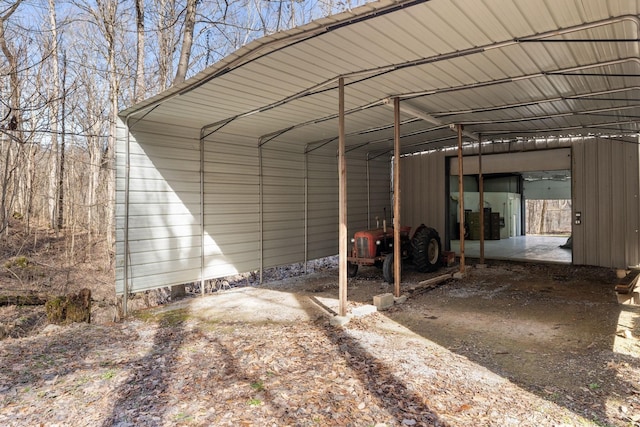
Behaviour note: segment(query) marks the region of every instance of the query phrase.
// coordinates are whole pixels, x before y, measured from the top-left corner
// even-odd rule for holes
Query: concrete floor
[[[572,250],[560,248],[560,245],[566,243],[568,236],[561,237],[551,236],[539,236],[529,235],[527,236],[519,236],[506,239],[485,241],[485,259],[491,259],[551,262],[565,264],[570,264],[572,261]],[[479,258],[480,252],[480,240],[465,240],[465,257],[474,258]],[[460,242],[457,240],[451,242],[451,249],[459,256],[460,252],[459,250]]]

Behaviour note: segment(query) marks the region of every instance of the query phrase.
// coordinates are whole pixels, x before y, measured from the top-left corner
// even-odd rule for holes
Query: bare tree
[[[108,128],[107,145],[101,160],[101,164],[106,171],[107,200],[105,204],[105,231],[109,248],[113,242],[113,226],[114,198],[115,194],[114,187],[114,169],[113,165],[118,114],[118,103],[120,92],[120,74],[116,64],[116,57],[119,52],[117,43],[119,35],[118,31],[122,23],[118,8],[119,4],[118,0],[95,0],[74,3],[91,18],[90,22],[97,28],[104,41],[103,52],[106,63],[106,79],[108,83]]]
[[[2,128],[3,134],[7,137],[6,141],[4,161],[4,167],[0,200],[0,232],[5,231],[8,225],[10,201],[9,198],[9,186],[15,172],[16,166],[12,161],[15,155],[12,151],[12,144],[17,142],[19,151],[23,142],[21,131],[21,115],[20,90],[18,66],[18,57],[9,43],[6,31],[7,22],[16,11],[22,2],[22,0],[17,0],[0,14],[0,47],[7,63],[7,72],[2,74],[8,74],[9,78],[9,82],[8,111],[4,119],[9,123],[3,124]]]
[[[50,222],[52,229],[59,230],[61,223],[57,218],[59,211],[58,206],[59,196],[61,189],[58,184],[58,172],[60,168],[60,159],[58,149],[58,139],[59,133],[58,126],[59,116],[58,101],[60,97],[60,77],[58,51],[58,38],[56,12],[54,0],[49,0],[50,47],[51,55],[51,77],[49,81],[51,97],[53,101],[50,106],[51,153],[52,157],[50,164],[50,171],[49,202]]]
[[[156,70],[155,74],[157,79],[155,85],[155,91],[161,91],[167,88],[170,83],[170,79],[173,74],[173,62],[174,54],[177,49],[177,39],[175,31],[175,24],[178,20],[175,0],[154,0],[152,4],[152,11],[151,16],[157,18],[154,23],[155,31],[155,56]]]
[[[185,17],[182,35],[182,45],[176,75],[172,84],[177,84],[182,83],[185,79],[189,65],[189,60],[191,55],[191,51],[193,43],[193,38],[196,19],[196,14],[197,0],[187,0],[185,11]]]
[[[144,99],[146,91],[145,78],[145,45],[144,0],[135,0],[136,14],[137,53],[136,70],[136,77],[134,91],[134,101],[139,102]]]

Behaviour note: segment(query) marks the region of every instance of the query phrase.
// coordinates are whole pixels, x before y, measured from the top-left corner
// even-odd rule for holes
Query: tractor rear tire
[[[383,276],[385,281],[390,284],[394,283],[394,254],[390,252],[384,259],[382,268],[383,270]]]
[[[440,258],[441,254],[441,241],[438,233],[435,229],[428,227],[424,227],[417,230],[411,241],[412,249],[412,254],[413,262],[417,270],[421,272],[432,272],[437,270],[441,267],[441,262]]]
[[[347,276],[351,278],[355,277],[357,275],[358,269],[358,264],[352,263],[348,261],[347,264]]]

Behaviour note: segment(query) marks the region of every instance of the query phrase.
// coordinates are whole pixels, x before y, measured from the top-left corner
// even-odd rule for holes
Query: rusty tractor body
[[[384,226],[376,229],[358,231],[353,235],[351,251],[348,257],[348,277],[354,277],[357,273],[359,265],[382,267],[384,279],[391,284],[394,279],[393,273],[394,255],[393,245],[394,241],[394,228]],[[423,272],[429,272],[437,270],[441,265],[441,243],[439,235],[436,230],[421,224],[410,239],[411,227],[404,226],[400,228],[400,250],[402,261],[412,261],[418,271]]]

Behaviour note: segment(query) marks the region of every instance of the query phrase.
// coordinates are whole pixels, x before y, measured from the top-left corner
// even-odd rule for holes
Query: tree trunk
[[[5,11],[4,15],[0,16],[0,49],[3,53],[7,61],[8,67],[10,97],[9,95],[10,120],[5,133],[9,138],[7,145],[7,151],[5,157],[5,167],[2,185],[2,197],[0,201],[0,231],[6,231],[8,226],[10,205],[11,207],[14,194],[8,195],[8,189],[11,181],[15,179],[14,171],[16,166],[11,161],[13,157],[17,159],[18,155],[12,156],[11,144],[13,140],[21,144],[23,141],[21,129],[20,92],[18,68],[18,60],[8,43],[6,35],[6,22],[17,9],[23,0],[17,0]]]
[[[136,74],[136,78],[134,92],[134,101],[139,102],[144,99],[146,90],[145,83],[145,65],[144,67],[145,59],[145,39],[144,16],[144,0],[136,0],[136,12],[137,34],[137,53]]]
[[[51,37],[51,59],[52,63],[51,90],[50,119],[51,139],[51,154],[52,160],[50,164],[50,179],[48,195],[51,227],[57,231],[60,229],[60,220],[58,217],[60,211],[58,206],[60,190],[59,185],[59,177],[60,163],[58,141],[58,127],[59,115],[58,104],[60,97],[60,77],[58,51],[57,30],[57,26],[55,4],[55,0],[49,0],[49,14]]]
[[[8,305],[24,306],[43,305],[47,302],[47,298],[35,295],[22,295],[18,294],[16,295],[0,295],[0,306],[10,306]]]
[[[73,294],[63,297],[52,298],[46,302],[45,307],[47,317],[50,323],[59,324],[67,324],[75,322],[85,322],[90,323],[91,319],[91,291],[87,288],[83,288],[77,294]]]
[[[543,200],[540,215],[540,221],[538,230],[538,234],[544,234],[545,230],[545,220],[547,209],[547,200]]]
[[[172,85],[175,85],[181,83],[185,80],[186,74],[188,69],[193,41],[193,36],[196,17],[196,6],[197,0],[187,0],[186,12],[185,19],[182,44],[177,72]]]
[[[57,217],[57,229],[59,230],[64,227],[64,185],[65,163],[65,141],[66,105],[66,78],[67,68],[66,57],[63,57],[62,87],[61,108],[61,134],[59,150],[58,167],[57,203],[58,210]]]

